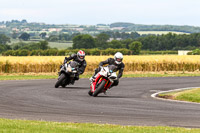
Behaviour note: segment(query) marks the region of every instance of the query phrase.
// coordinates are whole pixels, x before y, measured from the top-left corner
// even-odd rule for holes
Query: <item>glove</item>
[[[83,74],[83,72],[78,70],[77,70],[79,75],[82,74]]]
[[[64,63],[64,64],[68,62],[68,58],[66,57],[65,56]]]
[[[65,58],[64,63],[64,64],[68,62],[67,61]]]

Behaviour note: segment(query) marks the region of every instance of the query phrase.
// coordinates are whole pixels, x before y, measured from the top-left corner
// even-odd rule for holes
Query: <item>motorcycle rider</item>
[[[71,84],[74,84],[74,80],[78,80],[79,80],[79,75],[84,73],[85,69],[87,65],[85,58],[85,52],[81,50],[80,50],[76,53],[78,54],[73,54],[69,57],[65,57],[64,64],[71,60],[75,61],[79,63],[79,64],[78,68],[79,66],[77,73],[76,72],[75,77],[73,81],[72,79]]]
[[[114,58],[108,58],[107,60],[100,62],[99,66],[101,66],[106,65],[104,64],[114,65],[116,66],[116,70],[114,71],[119,71],[118,75],[117,76],[117,80],[114,80],[114,82],[111,86],[111,87],[116,86],[117,86],[119,82],[119,78],[121,78],[123,74],[123,71],[125,66],[123,62],[122,63],[123,58],[123,54],[119,52],[117,52],[114,56]],[[102,69],[99,67],[96,69],[95,68],[95,72],[94,75],[89,79],[92,81],[94,81],[96,74]]]

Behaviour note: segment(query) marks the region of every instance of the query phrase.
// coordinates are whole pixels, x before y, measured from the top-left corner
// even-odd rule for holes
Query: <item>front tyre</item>
[[[55,85],[55,88],[58,88],[61,84],[62,82],[65,78],[65,74],[62,73],[59,78]]]
[[[101,92],[103,91],[101,90],[103,90],[106,83],[105,79],[104,81],[103,79],[96,89],[93,94],[94,98],[95,97]]]
[[[89,90],[88,93],[91,97],[93,94],[91,91],[92,90]]]

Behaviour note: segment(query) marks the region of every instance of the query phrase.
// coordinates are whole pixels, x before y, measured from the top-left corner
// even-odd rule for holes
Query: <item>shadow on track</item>
[[[99,95],[96,97],[93,98],[112,98],[110,99],[115,98],[132,98],[134,97],[129,97],[125,96],[127,97],[123,96],[117,96],[105,95]]]
[[[77,87],[69,86],[65,86],[67,87],[62,88],[64,87],[60,87],[56,89],[73,89],[71,90],[76,89],[88,89],[89,91],[89,87]]]

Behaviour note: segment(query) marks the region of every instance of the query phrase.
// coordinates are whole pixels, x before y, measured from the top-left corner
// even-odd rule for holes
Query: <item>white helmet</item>
[[[121,63],[123,59],[123,54],[119,52],[117,52],[114,56],[115,63],[117,64],[121,64]]]

